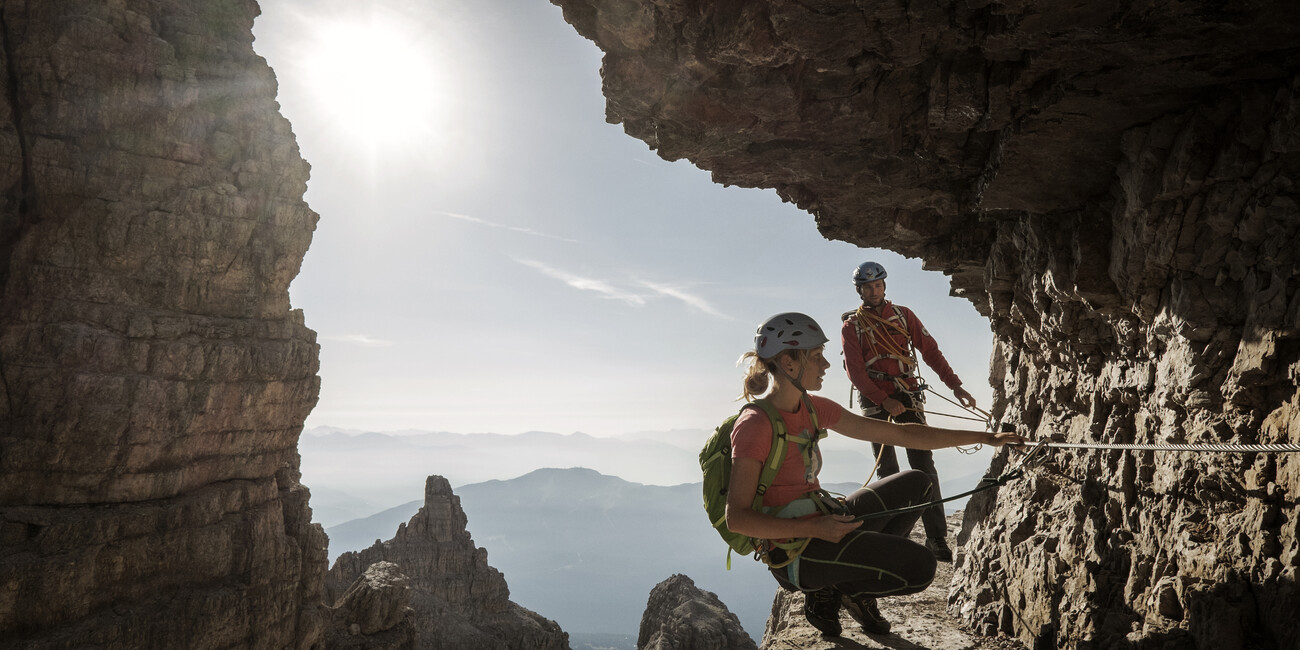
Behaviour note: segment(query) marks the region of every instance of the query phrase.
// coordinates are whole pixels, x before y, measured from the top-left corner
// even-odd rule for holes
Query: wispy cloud
[[[353,334],[349,335],[325,336],[320,338],[323,340],[335,341],[344,343],[348,343],[365,347],[388,347],[394,345],[394,342],[386,340],[378,339],[362,334]]]
[[[712,316],[725,319],[732,319],[720,311],[704,298],[677,286],[641,280],[636,281],[637,285],[650,291],[646,292],[620,287],[612,281],[578,275],[535,260],[517,259],[519,263],[537,270],[547,276],[558,280],[575,289],[596,292],[608,298],[616,299],[635,306],[644,306],[650,300],[657,297],[666,297],[678,300],[695,309]]]
[[[716,309],[704,298],[690,293],[680,288],[642,280],[641,284],[658,294],[677,299],[698,310],[715,317],[727,319],[732,319]]]
[[[604,280],[576,275],[553,267],[538,261],[523,259],[516,259],[519,263],[534,268],[549,277],[559,280],[576,289],[596,292],[610,298],[620,300],[629,304],[640,306],[646,303],[645,297],[633,292],[619,288]]]
[[[494,228],[523,233],[534,236],[563,241],[576,243],[578,240],[563,237],[527,228],[507,225],[494,222],[484,219],[467,215],[445,211],[434,211],[433,214],[444,216],[450,218],[469,222],[487,226]]]

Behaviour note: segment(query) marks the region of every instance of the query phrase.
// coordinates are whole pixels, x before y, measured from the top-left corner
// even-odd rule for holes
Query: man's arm
[[[905,312],[914,347],[918,350],[926,363],[953,392],[963,406],[974,407],[976,403],[972,395],[962,387],[962,382],[953,370],[940,350],[936,340],[932,337],[916,315],[908,307],[901,307]]]

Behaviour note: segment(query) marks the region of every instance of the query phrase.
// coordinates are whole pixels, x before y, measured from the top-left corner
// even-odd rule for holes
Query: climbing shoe
[[[842,629],[839,618],[840,602],[840,595],[832,586],[816,591],[804,593],[805,599],[803,613],[808,622],[826,636],[840,636]]]
[[[855,622],[860,624],[865,632],[873,634],[888,634],[891,626],[888,620],[884,618],[878,607],[876,598],[868,595],[851,596],[845,595],[841,597],[843,606]]]
[[[945,539],[939,538],[928,538],[925,544],[926,548],[932,552],[937,561],[946,562],[952,562],[953,558],[952,552]]]

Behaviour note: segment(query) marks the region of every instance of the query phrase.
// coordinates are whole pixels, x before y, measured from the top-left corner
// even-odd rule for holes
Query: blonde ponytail
[[[804,349],[786,350],[779,353],[773,359],[765,360],[760,358],[754,350],[745,353],[737,362],[738,366],[748,360],[749,366],[746,371],[741,399],[752,401],[766,393],[772,380],[772,376],[777,360],[783,357],[791,357],[799,364],[805,363],[813,350]]]
[[[738,365],[748,361],[749,365],[746,371],[741,399],[752,401],[762,395],[767,391],[770,381],[770,369],[767,362],[758,357],[757,353],[753,351],[748,351],[738,360]]]

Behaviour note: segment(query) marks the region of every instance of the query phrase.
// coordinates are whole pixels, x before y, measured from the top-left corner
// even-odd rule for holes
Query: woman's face
[[[795,367],[791,375],[797,378],[805,390],[810,391],[820,390],[823,384],[826,371],[830,367],[830,363],[824,358],[824,346],[809,351],[806,355],[798,355],[793,359]],[[799,356],[803,357],[801,362]]]

